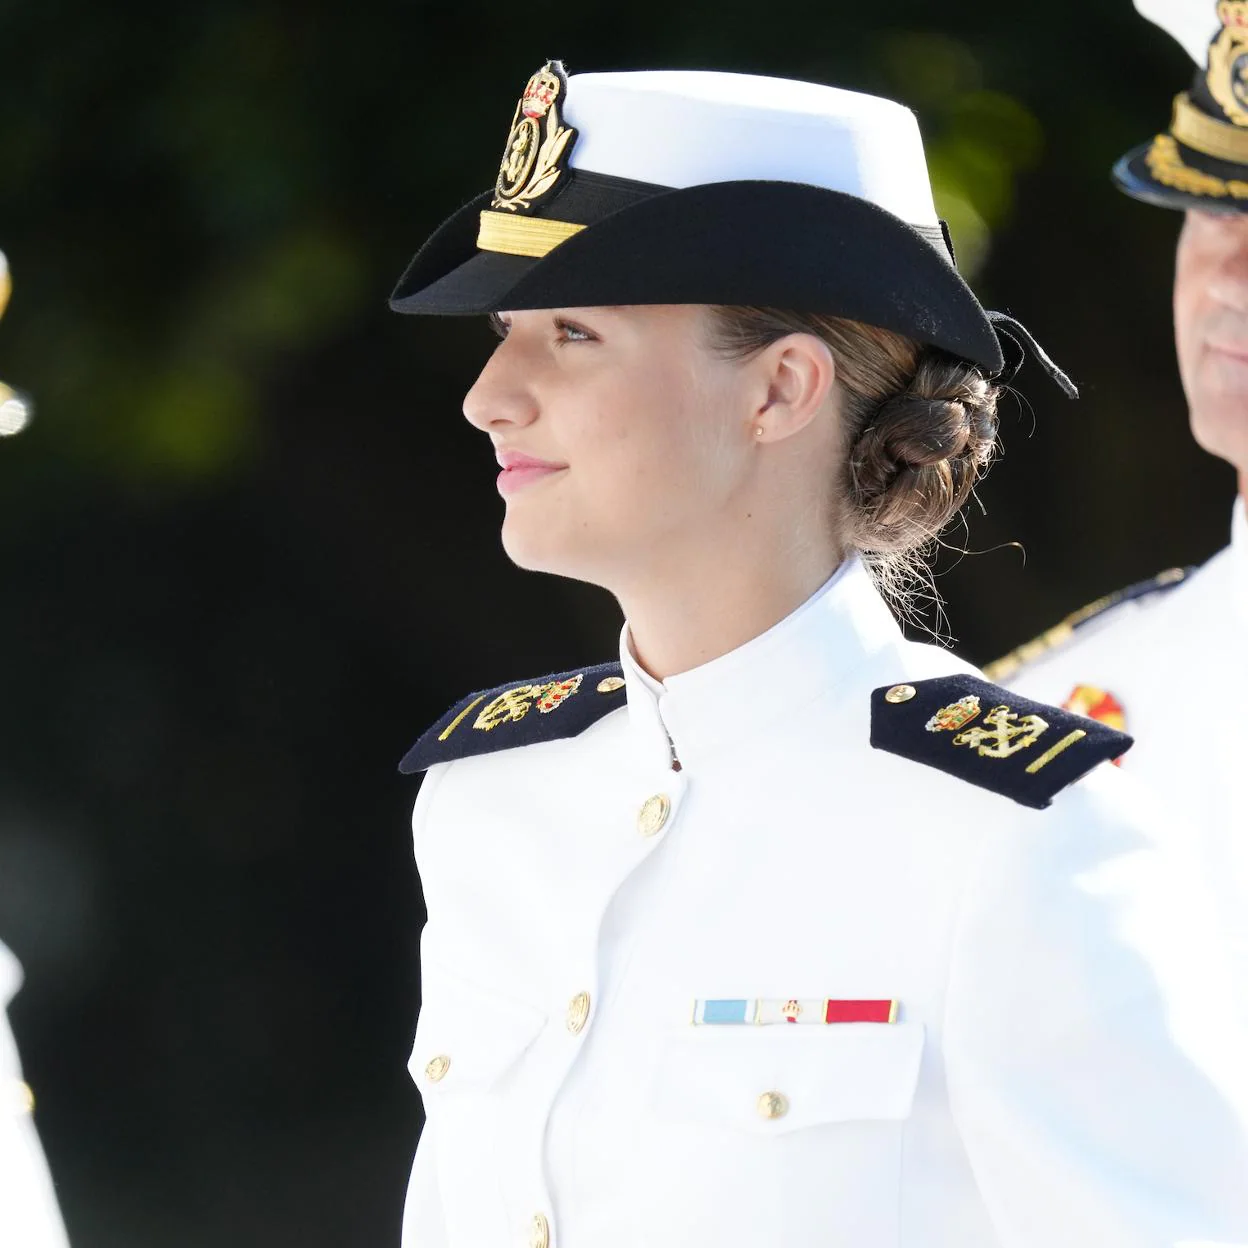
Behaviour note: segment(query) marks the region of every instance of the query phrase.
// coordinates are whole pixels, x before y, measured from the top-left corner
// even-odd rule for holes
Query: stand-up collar
[[[703,665],[658,682],[642,670],[633,655],[627,623],[621,635],[621,662],[626,676],[630,722],[646,749],[669,757],[669,738],[684,766],[695,766],[700,758],[726,744],[746,740],[799,703],[828,690],[863,668],[866,660],[901,641],[900,630],[860,561],[848,559],[819,591],[786,618],[738,648]]]

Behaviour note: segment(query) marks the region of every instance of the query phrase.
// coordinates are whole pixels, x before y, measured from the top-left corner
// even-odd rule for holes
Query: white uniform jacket
[[[656,686],[621,648],[628,701],[576,736],[436,764],[427,775],[414,812],[415,851],[430,916],[422,938],[423,1000],[410,1067],[428,1112],[407,1198],[404,1248],[665,1248],[816,1245],[838,1248],[1118,1248],[1248,1244],[1248,1155],[1236,1097],[1243,1049],[1222,1009],[1229,988],[1204,937],[1204,907],[1157,845],[1127,780],[1106,763],[1038,811],[870,745],[873,688],[971,670],[936,648],[906,642],[862,567],[853,563],[795,614],[738,650]],[[765,1025],[694,1025],[742,1008]],[[824,1006],[865,1020],[823,1024]]]
[[[1097,713],[1098,704],[1121,716],[1136,745],[1121,761],[1123,770],[1140,778],[1190,828],[1195,848],[1213,885],[1224,927],[1244,966],[1248,969],[1248,786],[1243,773],[1248,754],[1248,519],[1242,497],[1235,506],[1231,545],[1176,586],[1133,599],[1095,617],[1008,679],[1011,687],[1038,699]]]
[[[22,975],[16,957],[0,943],[0,1245],[4,1248],[66,1248],[68,1243],[52,1185],[32,1119],[33,1097],[23,1078],[16,1045],[7,1021],[6,1007],[22,983]]]

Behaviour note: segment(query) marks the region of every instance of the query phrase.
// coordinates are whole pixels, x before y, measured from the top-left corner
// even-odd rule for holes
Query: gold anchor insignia
[[[1003,759],[1032,746],[1049,727],[1048,722],[1039,716],[1032,714],[1019,716],[1011,712],[1007,705],[998,705],[986,714],[982,724],[965,730],[953,739],[954,746],[969,746],[975,749],[981,757]]]
[[[1217,13],[1224,27],[1210,47],[1208,72],[1206,79],[1210,92],[1233,124],[1239,126],[1248,126],[1248,0],[1218,0]]]
[[[577,692],[583,679],[583,673],[561,681],[554,681],[539,685],[524,685],[505,691],[497,696],[481,710],[473,724],[474,729],[488,732],[504,723],[518,722],[526,716],[532,706],[536,705],[539,713],[549,713]]]
[[[491,208],[513,212],[532,212],[540,200],[554,190],[564,171],[563,159],[577,131],[561,124],[558,102],[566,90],[566,78],[561,62],[551,61],[530,78],[516,110],[497,178]]]

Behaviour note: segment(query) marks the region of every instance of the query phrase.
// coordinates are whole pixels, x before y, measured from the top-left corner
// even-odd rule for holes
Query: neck
[[[658,680],[695,668],[747,643],[792,613],[827,581],[840,564],[844,555],[831,543],[805,546],[786,560],[768,556],[754,560],[704,558],[669,567],[616,595],[628,621],[634,657],[645,671]]]

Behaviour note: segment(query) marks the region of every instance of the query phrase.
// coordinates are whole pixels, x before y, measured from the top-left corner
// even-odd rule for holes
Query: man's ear
[[[754,439],[759,442],[772,442],[787,439],[806,427],[822,409],[830,393],[836,377],[835,362],[829,347],[812,333],[794,333],[776,341],[759,354],[753,364],[763,370],[762,378],[766,386],[766,401],[753,413]]]

